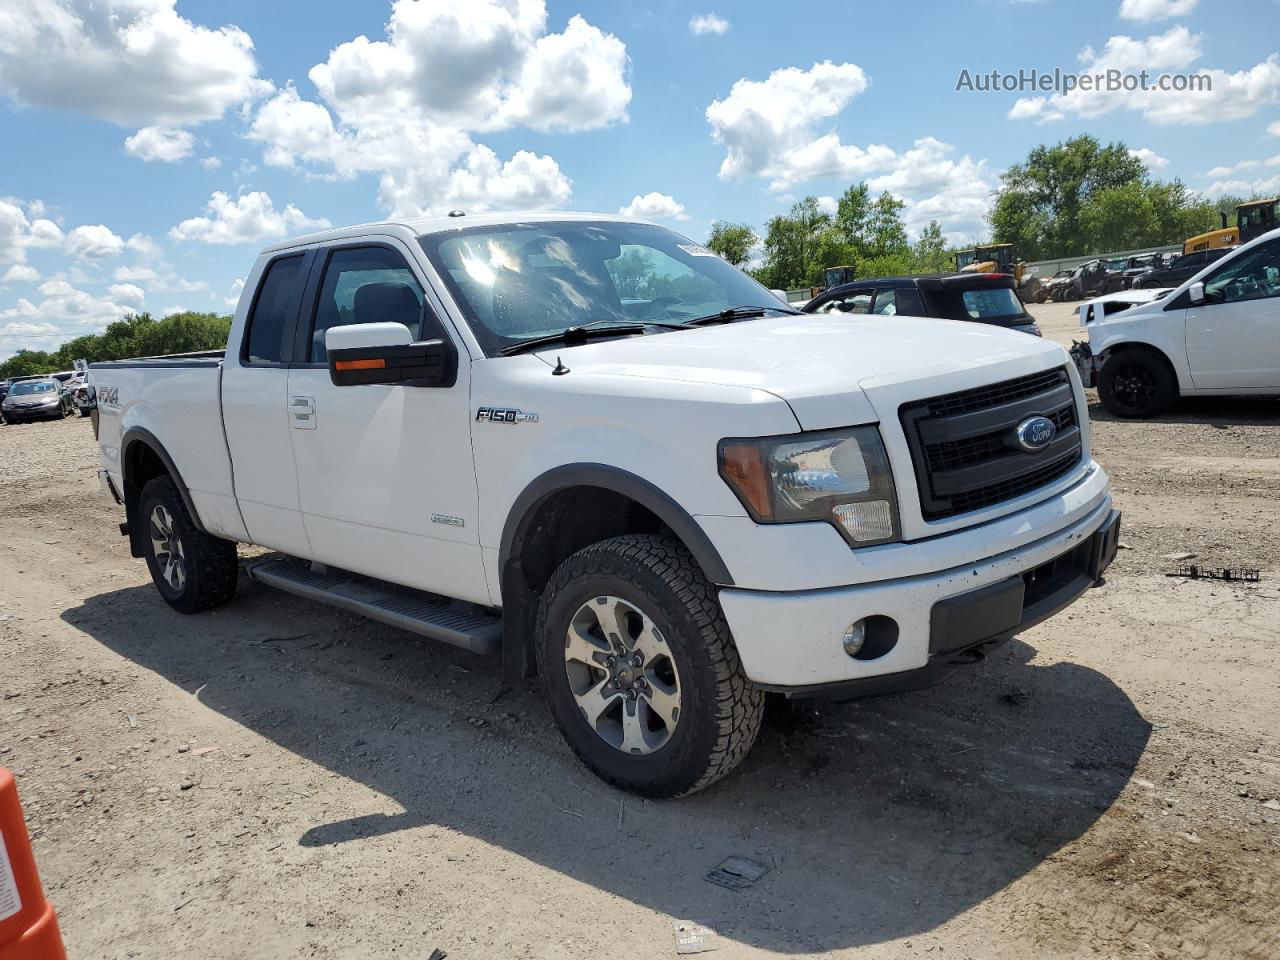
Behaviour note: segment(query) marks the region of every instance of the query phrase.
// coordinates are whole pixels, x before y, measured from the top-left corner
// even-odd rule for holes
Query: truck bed
[[[182,354],[95,363],[89,366],[89,382],[98,391],[98,441],[104,464],[118,490],[124,490],[121,463],[133,441],[142,441],[164,451],[188,489],[200,520],[208,532],[234,539],[245,539],[244,527],[235,498],[232,472],[222,416],[221,387],[223,351]]]

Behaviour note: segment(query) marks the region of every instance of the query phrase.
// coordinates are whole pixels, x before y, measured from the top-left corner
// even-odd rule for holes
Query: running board
[[[502,623],[498,617],[475,612],[472,605],[332,569],[313,570],[308,563],[296,559],[274,557],[248,565],[246,571],[251,579],[302,597],[340,608],[374,620],[481,654],[495,654],[501,649]]]

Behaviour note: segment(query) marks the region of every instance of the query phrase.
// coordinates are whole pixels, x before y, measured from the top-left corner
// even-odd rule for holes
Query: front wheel
[[[1177,394],[1177,385],[1172,371],[1154,355],[1144,350],[1128,349],[1111,354],[1103,365],[1098,377],[1099,396],[1106,409],[1116,416],[1129,419],[1139,419],[1157,416],[1171,406]]]
[[[212,536],[196,528],[175,484],[168,476],[161,476],[148,481],[141,493],[138,516],[144,526],[144,554],[155,585],[166,602],[179,612],[191,614],[219,606],[231,600],[236,588],[237,558],[235,543]]]
[[[555,571],[542,596],[536,626],[538,665],[550,711],[567,742],[587,766],[605,781],[644,796],[671,797],[694,793],[726,775],[741,762],[758,736],[765,695],[747,679],[712,585],[687,549],[671,538],[651,535],[626,535],[593,544],[572,555]]]

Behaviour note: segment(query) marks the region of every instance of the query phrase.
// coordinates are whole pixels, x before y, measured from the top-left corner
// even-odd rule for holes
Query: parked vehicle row
[[[452,217],[336,229],[267,247],[249,273],[224,353],[94,364],[102,484],[124,508],[131,552],[145,559],[163,600],[188,614],[229,602],[237,586],[236,542],[256,543],[283,554],[251,563],[252,579],[480,652],[501,652],[508,683],[537,673],[554,720],[580,758],[606,781],[655,797],[703,789],[739,764],[758,735],[765,692],[843,697],[922,686],[1065,607],[1097,580],[1115,555],[1120,525],[1104,470],[1091,457],[1087,407],[1077,371],[1060,345],[990,324],[898,316],[897,297],[921,294],[921,283],[875,287],[865,316],[796,311],[706,249],[661,227],[618,217],[552,213]],[[1011,300],[998,280],[973,278],[978,303]],[[894,316],[874,307],[892,292]]]
[[[76,408],[71,394],[61,382],[51,377],[24,378],[10,383],[4,398],[0,403],[0,416],[7,425],[46,419],[61,419],[70,415]]]

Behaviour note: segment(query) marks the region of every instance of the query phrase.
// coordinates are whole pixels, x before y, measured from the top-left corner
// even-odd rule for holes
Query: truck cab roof
[[[527,223],[578,221],[587,222],[650,222],[613,214],[541,210],[543,211],[485,211],[473,213],[458,210],[442,216],[393,219],[371,222],[319,231],[284,240],[264,247],[261,252],[269,254],[312,244],[337,241],[350,237],[364,237],[383,230],[392,233],[404,233],[414,236],[442,233],[474,227]]]

